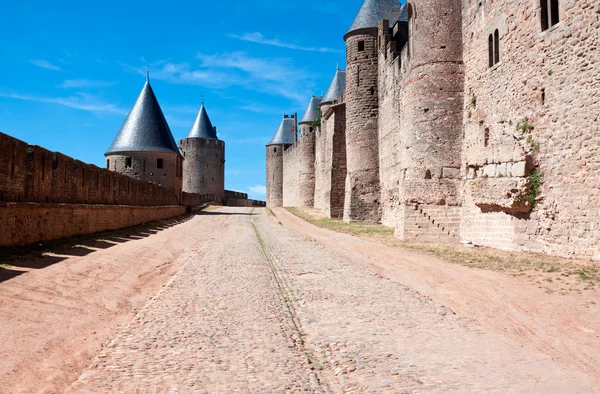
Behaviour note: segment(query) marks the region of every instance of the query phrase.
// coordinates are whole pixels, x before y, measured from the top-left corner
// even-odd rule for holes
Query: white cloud
[[[74,79],[72,80],[66,80],[61,83],[56,87],[63,88],[93,88],[108,87],[116,85],[119,82],[115,81],[104,81],[100,80],[80,79]]]
[[[259,196],[266,197],[266,186],[264,185],[257,185],[248,187],[249,192]]]
[[[150,80],[155,79],[166,81],[175,84],[197,85],[215,89],[223,89],[231,87],[239,87],[268,94],[274,96],[284,97],[294,101],[301,105],[305,105],[306,99],[311,94],[307,87],[313,77],[308,72],[294,67],[289,59],[281,58],[261,58],[249,56],[242,52],[230,52],[226,53],[207,54],[199,53],[196,57],[197,65],[189,62],[177,63],[168,62],[156,67],[148,66],[150,70]],[[127,70],[141,75],[145,75],[147,67],[138,67],[120,63]]]
[[[340,49],[336,49],[324,47],[308,47],[282,41],[278,38],[269,39],[265,38],[263,34],[259,32],[254,32],[250,33],[244,33],[240,35],[234,34],[228,34],[229,37],[243,41],[251,42],[264,45],[268,45],[296,50],[305,51],[309,51],[329,53],[344,53],[344,51]]]
[[[34,59],[36,60],[31,60],[30,63],[38,67],[47,69],[55,71],[63,71],[63,69],[45,60],[39,59]]]
[[[118,107],[113,104],[103,102],[88,94],[80,93],[74,96],[62,98],[60,97],[45,97],[29,95],[4,93],[0,92],[0,97],[8,98],[26,101],[54,104],[99,114],[112,114],[127,115],[129,111]]]

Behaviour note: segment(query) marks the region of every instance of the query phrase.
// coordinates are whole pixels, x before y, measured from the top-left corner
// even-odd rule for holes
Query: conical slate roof
[[[323,97],[320,104],[332,102],[338,99],[344,93],[346,86],[346,71],[338,69],[326,93]]]
[[[376,28],[382,20],[395,21],[399,19],[401,6],[398,0],[365,0],[347,33],[361,29],[370,28]]]
[[[216,131],[213,126],[208,116],[203,102],[193,124],[188,133],[187,138],[204,138],[217,139]]]
[[[294,144],[296,138],[295,121],[293,117],[284,117],[279,127],[270,142],[265,146],[276,145],[290,145]]]
[[[311,123],[315,121],[318,117],[319,106],[323,97],[312,96],[308,106],[304,113],[304,114],[299,123]]]
[[[401,6],[400,15],[398,19],[399,22],[408,22],[408,3],[406,2]]]
[[[174,153],[180,155],[178,148],[152,88],[147,80],[139,96],[118,133],[112,144],[105,155],[129,152],[163,152]]]

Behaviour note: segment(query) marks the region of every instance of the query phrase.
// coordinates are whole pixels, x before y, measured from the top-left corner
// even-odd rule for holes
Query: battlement
[[[216,147],[221,148],[225,146],[225,142],[221,140],[209,138],[186,138],[179,141],[179,147],[181,148],[191,146],[195,146]]]

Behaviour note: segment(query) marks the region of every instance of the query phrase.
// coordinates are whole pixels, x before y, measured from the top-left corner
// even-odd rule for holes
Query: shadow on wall
[[[127,242],[142,239],[154,234],[190,220],[198,213],[193,213],[165,220],[157,221],[142,225],[127,228],[115,231],[105,232],[80,237],[76,237],[40,244],[18,247],[8,247],[0,248],[0,283],[9,280],[26,273],[30,270],[46,268],[74,256],[80,257],[85,256],[99,250],[106,249]]]

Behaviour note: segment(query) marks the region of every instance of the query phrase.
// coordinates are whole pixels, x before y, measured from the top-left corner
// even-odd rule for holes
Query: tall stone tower
[[[300,147],[299,190],[299,206],[314,207],[315,182],[315,121],[320,120],[321,117],[319,105],[322,98],[313,95],[299,123],[300,127]]]
[[[175,141],[147,77],[146,82],[138,98],[109,149],[105,154],[107,161],[107,168],[136,179],[153,182],[165,186],[174,188],[179,199],[182,186],[182,168],[183,158],[178,149]]]
[[[271,140],[266,146],[266,194],[268,207],[279,207],[283,205],[283,154],[284,150],[295,142],[297,137],[297,124],[296,115],[289,116],[285,114],[282,122]]]
[[[404,215],[400,211],[397,236],[404,239],[402,222],[415,203],[425,212],[430,204],[438,211],[458,206],[460,202],[461,133],[463,113],[464,69],[462,51],[462,9],[460,0],[421,0],[408,4],[408,33],[407,72],[404,83],[406,100],[403,110],[405,117],[402,130],[401,161],[402,174],[400,178],[399,198]]]
[[[377,122],[378,118],[378,24],[384,19],[396,21],[400,15],[400,3],[396,0],[365,0],[349,30],[344,37],[346,44],[346,59],[347,63],[345,100],[346,104],[346,141],[347,171],[344,210],[344,221],[349,222],[359,221],[376,223],[380,221],[380,196]]]
[[[222,202],[224,198],[224,179],[225,145],[224,141],[219,140],[217,136],[216,129],[212,124],[206,111],[203,101],[196,118],[185,139],[179,141],[179,149],[183,154],[185,159],[183,167],[183,191],[189,193],[206,194],[211,195],[211,198],[218,202]]]

